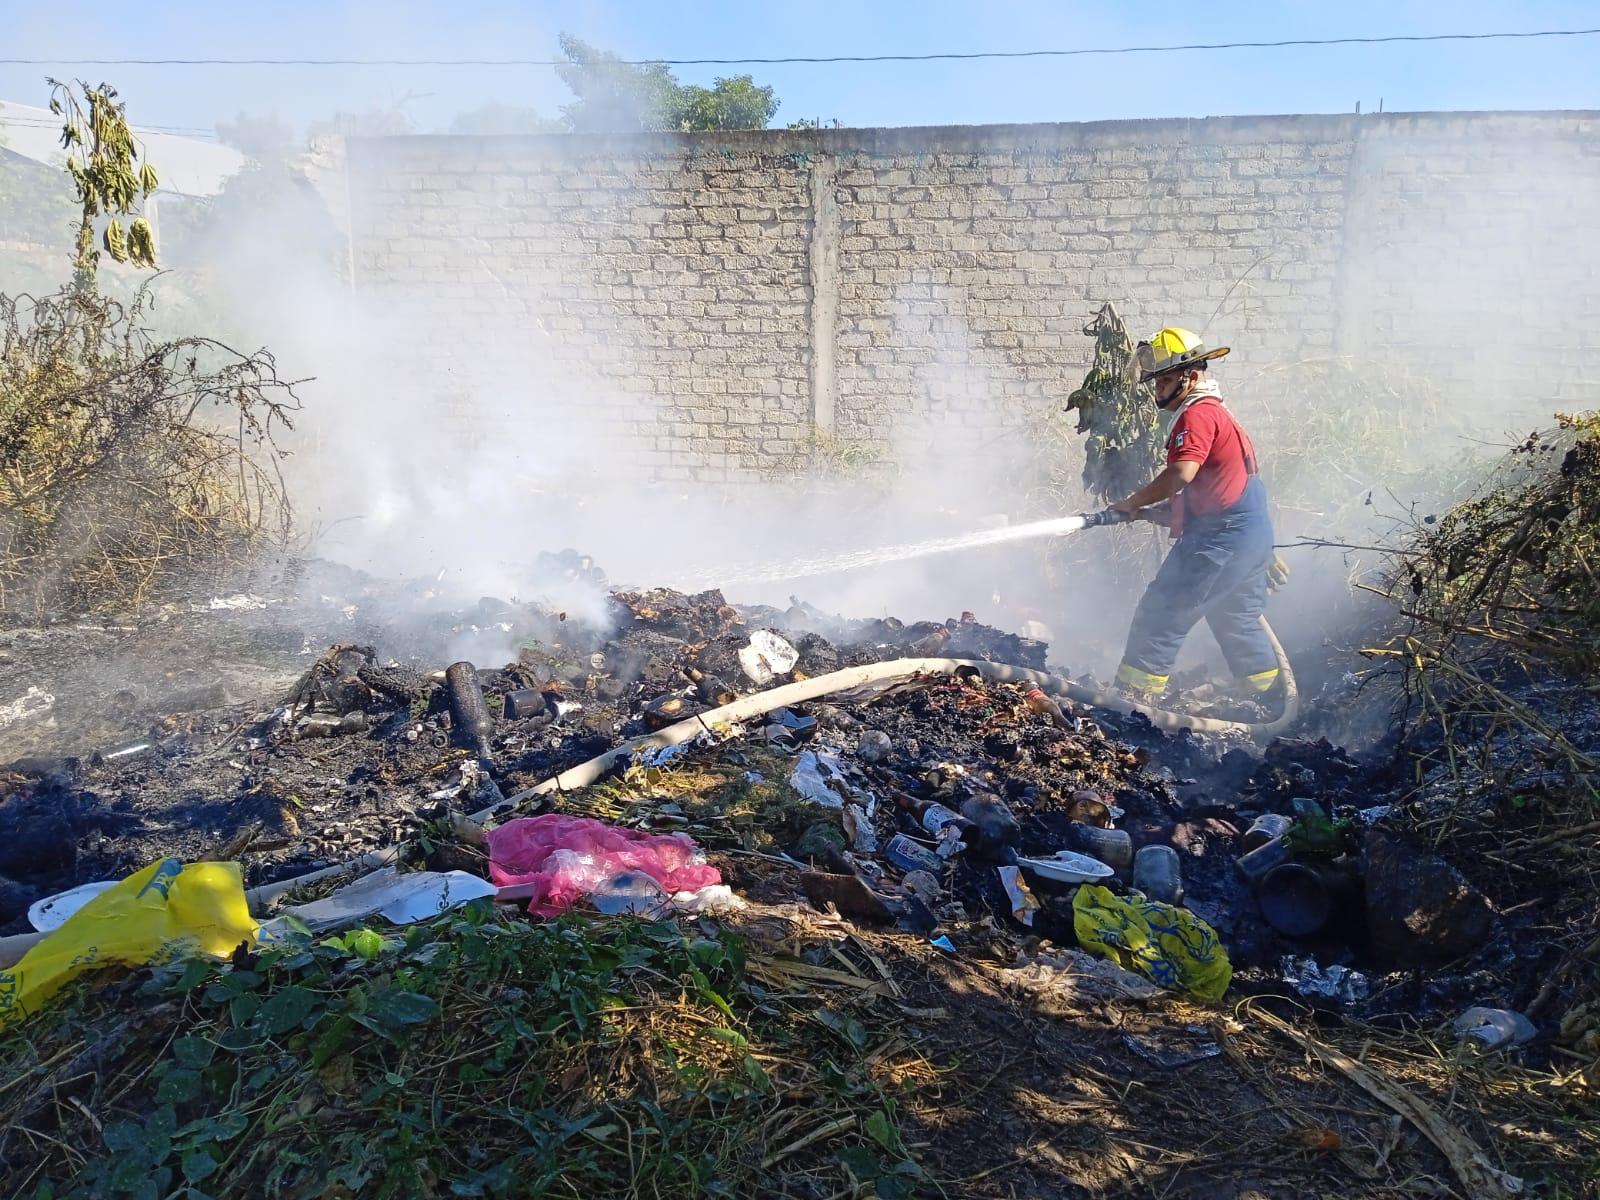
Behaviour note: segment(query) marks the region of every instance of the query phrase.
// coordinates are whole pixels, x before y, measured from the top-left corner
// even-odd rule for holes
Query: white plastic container
[[[1069,850],[1064,850],[1046,858],[1018,857],[1017,864],[1042,878],[1061,883],[1079,883],[1096,882],[1113,874],[1112,868],[1100,860]]]

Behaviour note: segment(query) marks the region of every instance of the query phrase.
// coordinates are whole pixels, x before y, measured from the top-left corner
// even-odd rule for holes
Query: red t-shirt
[[[1172,536],[1179,536],[1186,518],[1216,514],[1232,507],[1241,497],[1249,477],[1256,469],[1256,457],[1250,438],[1217,397],[1203,397],[1188,407],[1177,419],[1167,441],[1167,463],[1194,462],[1201,464],[1196,477],[1174,498],[1172,510]]]

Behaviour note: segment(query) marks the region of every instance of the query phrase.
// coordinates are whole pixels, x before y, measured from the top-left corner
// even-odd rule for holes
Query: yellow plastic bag
[[[259,926],[249,915],[239,863],[184,863],[172,857],[150,865],[98,895],[37,944],[10,970],[0,970],[0,1029],[38,1010],[49,997],[82,972],[109,964],[138,965],[186,952],[226,957],[241,943],[254,943]]]
[[[1073,900],[1075,932],[1082,947],[1097,953],[1169,990],[1185,991],[1207,1001],[1220,1000],[1231,982],[1231,965],[1226,951],[1211,926],[1187,910],[1147,899],[1137,893],[1125,898],[1116,896],[1103,886],[1081,884]]]

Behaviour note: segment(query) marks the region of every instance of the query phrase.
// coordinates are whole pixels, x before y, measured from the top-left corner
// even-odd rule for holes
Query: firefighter
[[[1227,408],[1216,383],[1208,376],[1206,364],[1229,353],[1229,347],[1210,349],[1190,330],[1168,327],[1137,348],[1140,382],[1152,386],[1165,423],[1166,466],[1154,479],[1111,508],[1133,518],[1169,526],[1174,543],[1136,608],[1117,678],[1119,687],[1133,698],[1149,703],[1166,691],[1171,671],[1187,634],[1200,618],[1205,618],[1243,692],[1256,695],[1271,693],[1280,680],[1277,659],[1261,620],[1272,571],[1282,570],[1273,553],[1274,535],[1255,451],[1248,435]]]

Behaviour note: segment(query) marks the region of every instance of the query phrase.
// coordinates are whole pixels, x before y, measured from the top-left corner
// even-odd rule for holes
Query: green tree
[[[115,90],[104,82],[93,88],[80,80],[71,86],[50,78],[52,90],[50,110],[63,120],[62,143],[81,212],[74,257],[74,285],[82,289],[93,289],[100,255],[94,244],[94,225],[99,216],[107,217],[101,244],[114,260],[152,268],[156,267],[153,228],[141,214],[144,201],[158,187],[157,175],[136,144]]]
[[[568,62],[556,70],[577,99],[562,110],[567,127],[575,132],[675,131],[765,128],[779,107],[771,87],[758,87],[749,75],[715,79],[712,89],[679,83],[665,63],[629,64],[613,53],[596,48],[569,34],[562,34],[559,45]]]
[[[758,87],[749,74],[717,79],[712,90],[693,85],[680,89],[679,128],[685,130],[724,130],[765,128],[780,106],[771,87]]]
[[[561,109],[567,126],[575,132],[647,131],[671,128],[668,118],[679,86],[668,68],[662,64],[630,65],[622,62],[617,54],[597,49],[569,34],[560,35],[560,49],[570,64],[557,67],[558,74],[577,99]]]

